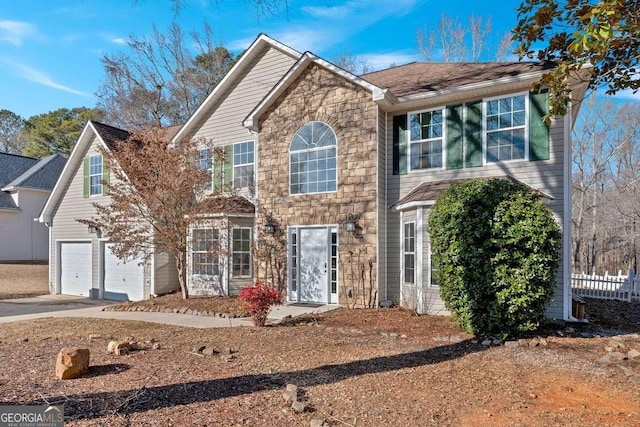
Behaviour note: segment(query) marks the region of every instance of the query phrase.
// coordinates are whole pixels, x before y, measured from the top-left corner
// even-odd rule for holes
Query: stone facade
[[[313,63],[300,75],[260,118],[259,149],[257,169],[260,206],[258,224],[264,224],[264,215],[269,215],[278,225],[279,232],[284,233],[287,226],[314,225],[337,225],[339,246],[339,293],[340,303],[360,306],[368,304],[377,289],[376,262],[377,219],[376,214],[377,176],[377,105],[371,100],[371,92]],[[337,137],[337,192],[299,195],[289,195],[289,147],[296,130],[310,121],[320,121],[330,125]],[[358,231],[354,234],[347,232],[342,225],[349,214],[358,216]],[[361,279],[363,270],[366,279]]]

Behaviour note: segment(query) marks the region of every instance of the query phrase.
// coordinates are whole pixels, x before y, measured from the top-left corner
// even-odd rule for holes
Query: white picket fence
[[[630,269],[627,276],[623,275],[619,272],[617,276],[610,276],[607,271],[604,276],[581,274],[572,274],[572,291],[578,295],[591,298],[627,301],[640,300],[640,275],[636,275],[634,270]]]

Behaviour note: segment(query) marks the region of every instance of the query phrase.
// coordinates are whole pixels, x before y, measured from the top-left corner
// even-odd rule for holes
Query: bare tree
[[[132,37],[127,41],[129,52],[118,52],[104,55],[101,60],[105,71],[105,79],[98,91],[98,106],[104,110],[110,123],[128,129],[142,129],[150,125],[163,126],[183,123],[187,118],[191,116],[202,102],[233,65],[235,61],[234,55],[221,45],[214,45],[211,28],[205,23],[202,33],[192,32],[188,41],[179,25],[174,23],[166,34],[154,27],[150,36],[138,38]]]
[[[374,70],[373,69],[370,64],[366,57],[363,56],[353,55],[350,50],[345,53],[342,53],[331,61],[339,67],[356,75],[366,74]]]
[[[637,119],[640,113],[640,102],[620,104],[613,101],[593,98],[584,104],[582,116],[574,130],[573,147],[574,156],[573,181],[573,269],[579,271],[607,270],[612,271],[637,266],[637,223],[640,219],[640,210],[637,206],[640,201],[640,125]]]
[[[155,253],[169,253],[175,257],[183,298],[188,298],[185,267],[187,248],[187,230],[199,224],[206,209],[202,202],[205,196],[200,190],[212,177],[197,165],[197,144],[191,141],[184,141],[177,147],[169,147],[163,129],[154,128],[143,132],[135,133],[126,141],[117,142],[115,150],[101,150],[108,164],[112,166],[109,190],[110,202],[106,204],[95,204],[96,214],[95,218],[80,220],[86,223],[95,223],[115,243],[113,253],[121,259],[134,258],[148,260]]]
[[[427,61],[440,62],[476,62],[484,60],[503,60],[511,49],[511,38],[507,32],[501,37],[496,37],[492,31],[491,19],[470,15],[466,25],[460,22],[457,17],[451,17],[443,13],[435,29],[431,29],[427,26],[417,30],[417,41],[420,50]]]

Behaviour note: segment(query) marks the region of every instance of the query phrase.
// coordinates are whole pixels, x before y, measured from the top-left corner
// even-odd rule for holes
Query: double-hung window
[[[521,95],[485,100],[485,126],[486,162],[491,163],[527,159],[527,94],[519,94]]]
[[[251,228],[234,228],[232,231],[232,277],[246,277],[251,275]]]
[[[89,158],[89,186],[90,190],[89,194],[92,196],[95,195],[99,195],[103,193],[102,183],[103,177],[103,159],[102,155],[94,155]]]
[[[415,247],[416,241],[415,226],[414,222],[404,224],[403,244],[404,282],[407,283],[415,283]]]
[[[410,144],[410,170],[417,170],[439,168],[443,168],[443,118],[444,116],[442,108],[437,110],[409,113]]]
[[[233,145],[233,164],[234,188],[249,188],[253,187],[254,177],[254,141],[248,141],[246,142],[237,143]]]
[[[209,181],[204,183],[203,190],[211,190],[212,186],[212,170],[213,166],[212,155],[212,148],[199,149],[198,152],[197,167],[202,170],[206,171],[209,177]]]
[[[219,230],[212,228],[197,228],[192,230],[191,240],[192,262],[192,273],[195,275],[210,275],[208,276],[218,275],[219,241]]]

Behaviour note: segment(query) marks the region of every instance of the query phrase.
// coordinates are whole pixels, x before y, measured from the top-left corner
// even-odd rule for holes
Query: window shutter
[[[225,190],[230,191],[233,187],[233,143],[232,145],[228,145],[224,147],[225,152],[224,159],[224,180]]]
[[[529,93],[530,102],[529,109],[529,158],[531,161],[542,160],[547,160],[550,158],[549,147],[549,128],[542,118],[548,113],[548,94],[546,91],[541,93]]]
[[[402,175],[407,173],[407,146],[408,138],[407,119],[407,115],[393,116],[393,175]]]
[[[108,195],[109,193],[110,173],[109,164],[108,160],[103,157],[103,162],[102,181],[103,179],[102,188],[102,195]]]
[[[90,176],[89,172],[90,168],[89,163],[89,157],[85,157],[83,160],[83,196],[84,198],[88,198],[90,194]]]
[[[482,118],[482,100],[466,103],[465,137],[465,167],[475,167],[482,166],[483,162],[483,144],[482,131],[483,127]]]
[[[446,169],[457,169],[462,168],[463,164],[462,123],[462,105],[455,105],[453,106],[447,106],[446,111]]]

